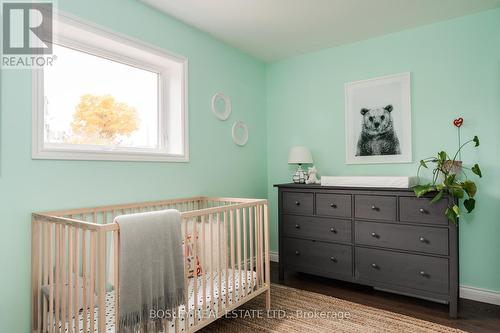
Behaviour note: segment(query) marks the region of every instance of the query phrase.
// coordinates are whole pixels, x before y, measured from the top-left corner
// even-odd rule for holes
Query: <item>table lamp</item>
[[[303,146],[295,146],[290,149],[288,160],[288,164],[298,164],[298,168],[294,175],[293,175],[292,179],[294,183],[305,183],[307,179],[307,175],[305,171],[301,167],[302,164],[308,164],[313,163],[312,157],[310,152],[308,148]]]

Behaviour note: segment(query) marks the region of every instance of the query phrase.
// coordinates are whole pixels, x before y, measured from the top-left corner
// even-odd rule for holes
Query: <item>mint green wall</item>
[[[30,240],[31,234],[30,213],[34,211],[141,201],[205,194],[210,195],[253,197],[266,198],[266,188],[265,71],[264,64],[197,31],[135,1],[113,0],[71,1],[58,1],[63,10],[119,32],[188,57],[189,69],[190,163],[103,162],[31,160],[31,77],[29,71],[2,70],[0,166],[0,332],[13,333],[29,332],[30,294]],[[220,90],[232,98],[233,112],[228,121],[222,122],[213,117],[209,107],[212,95]],[[251,137],[246,147],[236,147],[231,140],[231,124],[238,119],[248,122]]]
[[[289,181],[293,169],[287,165],[287,154],[290,146],[301,143],[311,148],[314,161],[321,175],[414,175],[418,164],[366,165],[345,165],[344,83],[368,78],[409,71],[412,75],[412,120],[414,160],[430,156],[441,149],[454,150],[457,144],[456,131],[450,123],[458,116],[463,116],[465,120],[462,133],[464,138],[479,134],[482,144],[478,151],[468,151],[462,155],[465,161],[479,161],[486,176],[478,183],[479,189],[477,211],[472,215],[463,217],[460,224],[460,268],[461,284],[500,291],[500,130],[500,9],[478,14],[339,47],[287,59],[268,65],[267,72],[268,171],[268,192],[271,203],[273,251],[277,249],[276,225],[276,191],[271,185]]]

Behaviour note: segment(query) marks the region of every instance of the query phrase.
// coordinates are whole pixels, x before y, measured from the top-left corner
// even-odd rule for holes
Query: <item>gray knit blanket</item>
[[[175,210],[158,211],[118,216],[114,219],[120,226],[119,299],[120,332],[137,332],[146,330],[151,333],[157,330],[153,327],[160,327],[156,316],[150,315],[158,310],[171,311],[184,303],[184,283],[182,241],[180,212]]]

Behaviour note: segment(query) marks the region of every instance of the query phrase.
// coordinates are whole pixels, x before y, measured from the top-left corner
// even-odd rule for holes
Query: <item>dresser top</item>
[[[368,191],[366,190],[376,191],[407,192],[411,191],[412,192],[414,191],[410,188],[393,188],[371,187],[351,187],[329,186],[324,186],[317,184],[305,184],[288,183],[284,184],[275,184],[274,187],[282,188],[299,189],[308,189],[315,190],[324,189],[329,190],[327,189],[334,190],[361,190]]]

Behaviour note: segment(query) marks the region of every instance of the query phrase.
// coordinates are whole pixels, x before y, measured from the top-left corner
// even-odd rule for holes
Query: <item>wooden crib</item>
[[[184,255],[185,304],[163,318],[163,332],[194,332],[253,298],[265,292],[265,307],[270,310],[270,273],[268,207],[267,200],[231,198],[194,197],[190,198],[38,213],[32,213],[32,332],[56,332],[97,332],[101,333],[118,332],[119,312],[119,254],[120,240],[119,225],[114,222],[114,218],[119,215],[174,208],[181,212]],[[210,316],[204,315],[206,309],[210,309]]]

